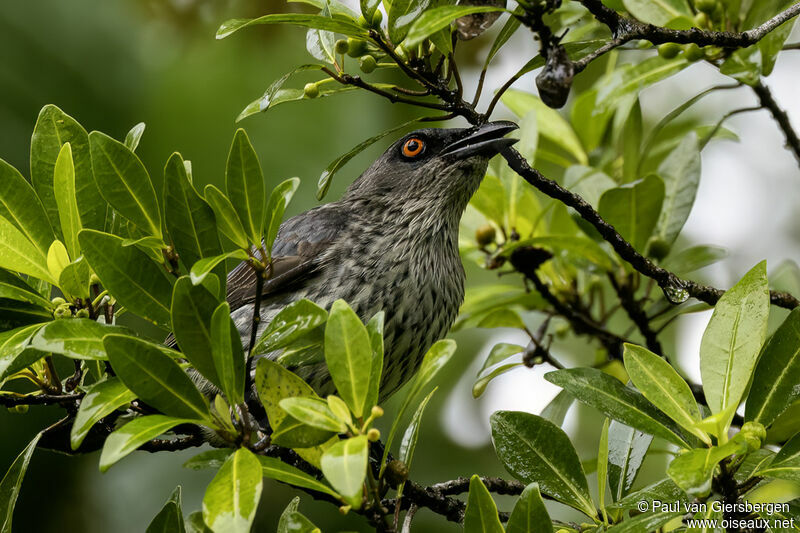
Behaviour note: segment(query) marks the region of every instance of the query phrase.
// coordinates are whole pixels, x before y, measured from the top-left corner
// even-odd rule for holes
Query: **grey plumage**
[[[515,141],[501,137],[517,126],[504,121],[470,129],[425,129],[414,132],[397,141],[350,186],[341,200],[309,210],[283,222],[273,249],[274,273],[264,284],[258,336],[282,307],[304,297],[327,309],[339,297],[347,301],[364,321],[382,309],[385,313],[385,352],[381,399],[387,398],[414,374],[429,346],[446,335],[454,320],[464,295],[464,274],[457,248],[459,220],[485,173],[489,158]],[[240,264],[228,275],[228,297],[234,321],[245,345],[250,341],[256,280],[248,265]],[[323,395],[334,391],[324,363],[297,370]],[[422,152],[413,157],[404,156],[403,148],[412,138],[423,144]]]

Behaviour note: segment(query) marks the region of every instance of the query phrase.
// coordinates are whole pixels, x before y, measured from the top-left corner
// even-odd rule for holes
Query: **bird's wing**
[[[275,295],[290,289],[297,283],[310,277],[319,266],[321,256],[339,237],[348,218],[346,211],[336,204],[327,204],[295,216],[285,221],[281,226],[273,247],[273,270],[271,275],[263,284],[262,297]],[[256,278],[251,268],[244,262],[236,266],[227,277],[227,299],[232,310],[254,301],[255,295]]]

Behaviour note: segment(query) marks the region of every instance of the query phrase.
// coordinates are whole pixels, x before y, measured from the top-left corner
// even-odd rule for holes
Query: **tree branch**
[[[621,305],[644,338],[648,349],[653,352],[659,355],[663,355],[663,349],[661,345],[656,332],[651,328],[649,319],[640,302],[636,300],[634,292],[629,283],[621,285],[613,273],[609,273],[608,277],[612,286],[619,297]]]
[[[690,296],[714,306],[725,291],[689,280],[681,279],[673,273],[656,265],[642,255],[607,222],[580,196],[562,187],[557,183],[545,177],[539,172],[531,167],[521,154],[513,148],[507,148],[501,153],[511,168],[532,185],[546,195],[559,201],[572,208],[585,220],[591,224],[614,249],[618,255],[640,273],[656,281],[665,293],[684,291]],[[790,309],[800,306],[800,300],[785,292],[770,291],[771,304]]]
[[[755,85],[751,87],[757,96],[762,107],[768,109],[783,132],[786,139],[786,145],[792,152],[799,164],[800,162],[800,139],[792,126],[787,113],[781,108],[775,100],[769,88],[760,81]]]

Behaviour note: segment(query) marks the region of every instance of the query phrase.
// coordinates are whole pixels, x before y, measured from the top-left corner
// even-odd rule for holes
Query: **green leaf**
[[[335,437],[336,432],[322,429],[309,425],[291,416],[287,416],[275,427],[271,437],[271,442],[276,445],[294,449],[299,452],[298,449],[313,448],[320,451],[320,446]]]
[[[178,485],[166,503],[148,526],[145,533],[185,533],[185,528],[181,505],[181,487]],[[144,124],[140,123],[143,130]]]
[[[286,347],[327,321],[328,314],[323,308],[306,299],[302,299],[291,303],[279,312],[271,321],[258,340],[253,350],[253,354],[265,354]]]
[[[210,417],[208,403],[188,376],[174,360],[149,343],[127,336],[112,334],[106,336],[103,341],[112,367],[122,382],[142,400],[162,412],[171,416],[202,421],[208,421]]]
[[[157,237],[161,237],[161,213],[151,179],[140,159],[123,144],[100,132],[94,131],[89,136],[93,172],[102,197],[121,215],[137,226],[141,230]]]
[[[248,249],[248,237],[238,215],[231,202],[224,193],[214,186],[209,184],[205,187],[204,191],[205,199],[211,207],[215,215],[217,227],[220,233],[232,241],[239,248]]]
[[[356,509],[361,508],[363,486],[366,475],[369,442],[365,435],[358,436],[338,441],[324,452],[321,459],[321,469],[325,477],[346,502]]]
[[[90,300],[90,292],[91,270],[86,259],[82,256],[70,264],[65,266],[60,275],[58,281],[59,287],[66,296],[71,299],[80,298],[86,300]]]
[[[625,9],[640,21],[661,26],[665,25],[674,19],[683,16],[692,18],[693,14],[685,0],[622,0]]]
[[[655,229],[654,236],[669,245],[673,243],[682,229],[690,213],[694,203],[701,176],[701,160],[696,134],[692,132],[683,138],[679,145],[666,158],[659,167],[659,174],[664,182],[665,190],[663,206]]]
[[[384,342],[383,338],[384,330],[384,321],[385,315],[384,311],[378,311],[368,322],[366,327],[369,335],[373,354],[372,359],[367,399],[365,407],[370,409],[374,406],[378,404],[380,397],[380,385],[382,377],[384,354]]]
[[[55,237],[41,202],[31,186],[19,172],[12,166],[0,159],[0,216],[12,223],[40,252],[46,254]]]
[[[239,404],[244,402],[245,386],[245,357],[240,337],[230,314],[230,308],[228,302],[222,302],[215,310],[211,318],[211,340],[212,356],[217,375],[219,378],[222,391],[230,404]]]
[[[194,285],[186,275],[177,280],[173,292],[171,306],[171,316],[174,336],[183,354],[193,367],[216,386],[221,387],[221,383],[212,352],[211,323],[212,316],[220,302],[216,296],[210,292],[202,285]]]
[[[248,104],[242,112],[238,116],[236,120],[237,122],[247,117],[260,112],[264,112],[274,106],[285,101],[286,92],[283,92],[283,85],[296,73],[308,70],[320,70],[325,65],[317,64],[307,64],[296,68],[281,77],[275,81],[269,86],[261,97]],[[302,90],[299,98],[303,99]],[[319,95],[323,94],[322,88]]]
[[[319,15],[298,14],[290,13],[288,14],[279,14],[267,15],[253,19],[232,19],[223,23],[216,32],[216,39],[222,39],[245,27],[263,24],[289,24],[329,31],[340,33],[350,36],[364,38],[368,36],[368,31],[355,23],[337,18],[330,18]]]
[[[644,252],[648,241],[656,226],[664,199],[664,182],[657,175],[649,175],[644,179],[606,191],[600,198],[598,211],[607,222],[614,226],[616,230],[638,250]]]
[[[73,359],[84,360],[107,360],[107,355],[103,340],[104,336],[110,334],[129,334],[133,332],[124,327],[106,325],[87,318],[74,318],[67,320],[55,320],[44,325],[31,339],[30,346],[40,351],[60,354]]]
[[[263,228],[265,192],[262,170],[256,153],[244,129],[237,129],[229,153],[226,166],[225,180],[227,194],[234,209],[237,213],[245,232],[248,236],[251,244],[260,245]]]
[[[415,46],[439,30],[448,27],[451,22],[460,17],[473,14],[491,12],[504,11],[503,7],[487,6],[451,5],[445,5],[426,10],[420,14],[411,12],[405,16],[413,17],[413,23],[408,30],[407,34],[403,42],[403,46],[411,47]]]
[[[304,397],[297,397],[293,398],[285,398],[278,403],[287,413],[299,421],[311,426],[317,428],[338,433],[343,433],[347,431],[346,425],[330,409],[327,402],[320,399]]]
[[[50,308],[54,306],[49,299],[44,298],[32,287],[27,282],[17,275],[0,268],[0,298],[18,300],[40,306],[46,308]]]
[[[488,53],[484,62],[484,70],[486,69],[492,60],[499,51],[506,43],[516,31],[522,22],[515,16],[524,14],[523,6],[517,6],[507,20],[495,39]]]
[[[752,383],[746,404],[745,415],[746,420],[760,423],[766,427],[770,426],[776,419],[800,394],[796,386],[800,381],[800,308],[795,308],[768,341],[759,359],[753,375]]]
[[[672,424],[639,393],[623,385],[620,381],[597,369],[589,368],[574,368],[552,372],[545,375],[545,379],[565,389],[582,402],[594,407],[607,416],[649,434],[661,437],[681,447],[688,447],[683,438],[672,428]]]
[[[682,54],[674,59],[665,59],[658,56],[649,58],[639,63],[633,64],[627,64],[613,71],[598,84],[598,91],[594,108],[592,112],[593,116],[601,116],[617,107],[625,99],[634,94],[639,94],[643,89],[679,72],[691,64]],[[649,4],[651,0],[640,0]]]
[[[307,31],[306,36],[306,48],[313,57],[332,65],[336,62],[334,46],[335,42],[335,34],[331,32],[312,28]],[[331,12],[327,1],[321,8],[320,15],[331,19]]]
[[[561,390],[542,410],[540,416],[548,420],[557,426],[562,426],[567,413],[574,401],[574,397],[565,390]]]
[[[393,0],[387,9],[388,19],[387,26],[390,40],[396,44],[400,44],[404,40],[412,25],[431,5],[431,0]]]
[[[434,343],[424,356],[419,370],[406,395],[401,406],[394,419],[385,443],[381,472],[382,476],[386,464],[389,451],[395,435],[404,416],[420,392],[429,384],[452,357],[456,349],[456,342],[450,339],[443,339]]]
[[[360,9],[362,14],[367,21],[372,21],[374,17],[375,12],[381,3],[380,0],[360,0]]]
[[[232,259],[245,260],[249,257],[246,251],[242,249],[236,249],[236,250],[218,255],[204,258],[199,260],[191,266],[190,277],[192,284],[197,285],[201,284],[207,275],[216,269],[217,266],[222,265],[224,268],[224,262],[228,259]]]
[[[57,283],[48,269],[46,253],[36,247],[21,231],[5,218],[0,215],[0,268],[3,268],[32,276],[52,284]]]
[[[342,300],[336,300],[331,307],[325,329],[325,359],[332,379],[340,396],[348,405],[356,417],[361,417],[365,413],[367,395],[369,391],[369,381],[372,359],[372,350],[368,333],[364,325],[352,309]]]
[[[532,111],[536,113],[536,120],[540,136],[554,143],[572,155],[578,163],[584,165],[588,164],[588,157],[573,129],[567,121],[555,110],[547,106],[536,95],[518,90],[512,89],[504,93],[501,100],[516,116],[522,118]]]
[[[269,478],[273,479],[296,486],[312,490],[332,496],[335,498],[339,498],[338,494],[328,486],[306,473],[275,458],[258,455],[258,459],[261,465],[263,475]]]
[[[760,351],[765,339],[770,305],[769,291],[766,273],[766,262],[761,262],[752,269],[733,287],[726,292],[716,304],[711,318],[702,338],[700,349],[700,369],[708,406],[714,414],[730,411],[727,421],[731,419],[749,383]]]
[[[202,511],[197,511],[190,514],[186,521],[186,525],[188,533],[213,533],[203,521]]]
[[[640,346],[626,343],[624,347],[624,361],[626,370],[631,380],[636,387],[649,401],[682,427],[700,438],[705,444],[710,445],[711,441],[707,434],[696,426],[701,420],[700,412],[689,385],[683,380],[669,363],[657,355]]]
[[[466,509],[464,515],[464,533],[503,533],[504,530],[498,516],[497,508],[489,492],[478,475],[473,475],[470,481],[468,499]]]
[[[419,434],[419,431],[423,414],[428,403],[438,388],[436,386],[420,403],[411,420],[401,440],[400,448],[398,457],[410,470]]]
[[[513,509],[506,527],[506,533],[553,533],[553,529],[551,520],[546,508],[540,492],[538,483],[532,483],[526,486]]]
[[[679,275],[690,273],[715,263],[723,259],[728,256],[727,250],[721,247],[702,245],[687,248],[676,253],[671,253],[663,263],[664,268],[674,272]]]
[[[138,146],[146,126],[144,122],[139,122],[130,129],[125,138],[124,144],[130,151],[134,152]]]
[[[485,370],[507,359],[512,356],[520,353],[524,350],[524,346],[506,343],[499,343],[493,346],[482,367],[477,375],[481,376]]]
[[[412,124],[419,121],[419,119],[414,119],[382,132],[361,142],[350,150],[333,161],[327,166],[318,179],[316,198],[321,201],[327,193],[333,178],[336,173],[353,158],[367,148],[390,134],[403,129]]]
[[[609,449],[609,419],[606,418],[602,429],[599,446],[597,460],[598,505],[604,517],[604,522],[608,521],[605,503],[605,499],[606,487],[608,483]]]
[[[619,523],[605,530],[608,533],[638,533],[648,531],[657,531],[663,526],[685,513],[681,512],[644,513]]]
[[[616,502],[622,499],[631,489],[653,439],[651,435],[636,430],[613,419],[609,427],[609,463],[608,467],[609,479],[613,500]]]
[[[298,376],[279,364],[266,358],[260,358],[257,363],[255,381],[257,393],[266,411],[269,423],[272,428],[277,428],[288,415],[280,405],[281,400],[294,397],[319,398],[311,387]]]
[[[516,368],[523,366],[523,362],[517,362],[504,365],[496,368],[490,372],[478,378],[473,385],[472,390],[472,396],[477,399],[484,393],[488,385],[492,380],[501,375]]]
[[[19,495],[22,483],[33,453],[42,434],[39,432],[13,462],[0,483],[0,533],[12,533],[12,522],[13,514],[17,499]]]
[[[319,533],[322,531],[317,527],[307,518],[299,512],[294,511],[287,514],[285,523],[286,525],[285,533]],[[281,533],[280,528],[277,533]]]
[[[245,448],[239,448],[225,462],[207,488],[203,500],[203,520],[214,532],[250,533],[262,492],[263,476],[258,457]]]
[[[498,411],[491,415],[492,435],[496,453],[508,471],[517,478],[526,483],[538,482],[544,492],[557,500],[578,510],[591,517],[595,517],[597,513],[590,497],[588,486],[579,458],[568,437],[562,430],[550,422],[538,416],[522,412]]]
[[[771,462],[766,464],[764,468],[759,468],[754,475],[787,480],[796,482],[800,480],[800,433],[791,438],[779,451]]]
[[[12,374],[31,364],[23,354],[31,350],[26,350],[31,338],[42,325],[40,324],[32,324],[1,332],[0,333],[0,383]],[[37,359],[45,354],[37,352]]]
[[[62,233],[70,258],[75,259],[80,256],[80,247],[78,241],[78,234],[82,228],[77,202],[75,176],[71,147],[69,143],[65,143],[58,156],[55,167],[54,176],[54,192],[60,220]]]
[[[70,432],[70,445],[73,450],[77,450],[92,427],[101,419],[107,416],[119,408],[136,399],[136,395],[132,392],[116,377],[111,377],[106,380],[96,383],[90,387],[81,402]]]
[[[568,256],[569,260],[588,262],[606,271],[612,271],[618,266],[616,260],[611,256],[596,242],[586,237],[570,235],[548,235],[513,242],[502,247],[502,255],[508,257],[513,250],[522,246],[532,246],[545,248],[554,253],[554,255],[563,254]]]
[[[208,468],[219,469],[224,463],[227,458],[232,454],[234,450],[227,448],[215,449],[207,450],[198,454],[186,461],[183,465],[184,468],[188,468],[194,470],[199,470]]]
[[[54,279],[59,279],[63,270],[70,262],[68,253],[63,243],[59,239],[52,242],[47,254],[47,265],[50,273]]]
[[[30,160],[32,183],[45,209],[50,223],[57,233],[60,231],[60,220],[54,190],[54,169],[57,158],[64,144],[70,143],[74,163],[76,199],[83,227],[104,231],[108,206],[99,191],[93,175],[88,134],[78,122],[54,105],[47,105],[40,111],[31,141]]]
[[[643,501],[648,503],[648,508],[653,509],[653,501],[666,502],[684,502],[688,501],[687,495],[670,479],[664,479],[632,493],[617,501],[614,507],[628,510],[637,509],[638,504]]]
[[[192,420],[156,414],[136,418],[126,424],[109,435],[105,440],[100,459],[100,471],[105,472],[114,464],[147,442],[170,430],[177,425],[192,422]]]
[[[299,178],[292,178],[282,182],[273,189],[270,195],[268,205],[266,210],[265,233],[265,246],[268,254],[271,256],[272,247],[277,236],[283,217],[285,211],[300,183]]]
[[[712,486],[712,480],[717,464],[722,460],[733,455],[742,455],[748,452],[748,446],[742,433],[739,433],[724,445],[690,450],[676,457],[668,466],[667,473],[673,481],[691,497],[705,497],[710,493]]]
[[[190,268],[203,258],[219,256],[222,252],[217,232],[214,212],[208,204],[198,193],[192,184],[186,171],[185,163],[179,153],[172,153],[164,169],[164,202],[169,208],[165,210],[165,224],[176,250],[184,264]],[[220,279],[225,279],[224,268],[219,268],[215,272]]]
[[[170,321],[170,301],[172,290],[173,278],[168,277],[164,269],[149,258],[146,253],[133,246],[124,246],[123,239],[113,235],[92,230],[84,229],[79,233],[79,241],[84,254],[90,265],[100,279],[103,285],[121,304],[131,311],[158,324],[167,325]]]

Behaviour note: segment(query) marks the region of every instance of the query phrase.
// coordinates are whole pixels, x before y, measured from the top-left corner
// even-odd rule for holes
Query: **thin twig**
[[[786,139],[786,145],[792,152],[799,164],[800,162],[800,139],[792,126],[787,113],[781,108],[775,100],[769,88],[760,81],[751,87],[758,97],[762,107],[769,110],[782,131]]]

